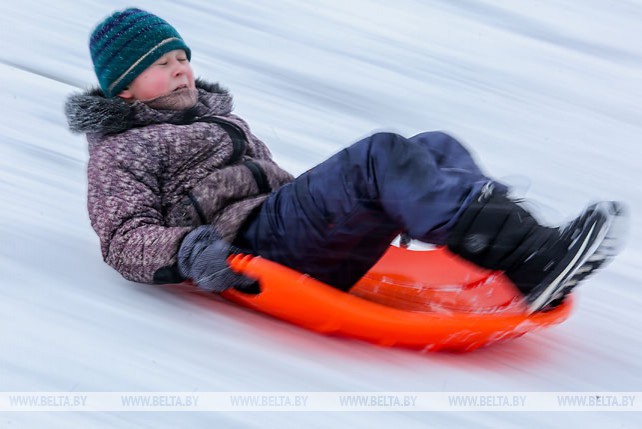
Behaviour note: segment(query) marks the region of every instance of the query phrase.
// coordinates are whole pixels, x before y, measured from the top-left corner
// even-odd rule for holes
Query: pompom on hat
[[[159,17],[148,12],[135,8],[129,8],[122,11],[116,12],[97,25],[90,38],[89,47],[96,75],[100,85],[105,95],[110,98],[115,96],[128,86],[134,79],[159,58],[172,50],[181,49],[186,52],[188,60],[191,60],[191,51],[175,28]]]

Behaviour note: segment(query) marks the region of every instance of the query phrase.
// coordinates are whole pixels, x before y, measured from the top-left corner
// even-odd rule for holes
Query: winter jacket
[[[74,132],[86,133],[89,146],[88,181],[88,210],[92,226],[100,238],[102,254],[105,261],[129,280],[147,283],[166,283],[184,280],[176,267],[177,252],[183,237],[198,225],[211,224],[222,238],[230,243],[249,214],[261,204],[270,192],[291,181],[293,177],[274,162],[266,145],[253,135],[245,122],[232,113],[232,97],[222,87],[197,80],[199,99],[195,107],[187,110],[155,110],[140,102],[128,103],[117,97],[108,99],[97,89],[70,96],[65,107],[70,129]]]

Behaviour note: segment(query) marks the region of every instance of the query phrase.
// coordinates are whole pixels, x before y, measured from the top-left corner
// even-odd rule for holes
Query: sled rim
[[[261,290],[259,294],[249,294],[233,289],[223,292],[222,296],[230,301],[317,332],[354,338],[385,346],[397,346],[433,350],[448,350],[469,351],[485,345],[518,337],[528,332],[560,323],[569,317],[573,304],[569,298],[558,307],[545,312],[514,314],[477,314],[453,312],[449,315],[417,312],[402,310],[367,300],[339,290],[301,273],[263,258],[249,255],[234,255],[229,258],[230,266],[236,271],[258,280]]]

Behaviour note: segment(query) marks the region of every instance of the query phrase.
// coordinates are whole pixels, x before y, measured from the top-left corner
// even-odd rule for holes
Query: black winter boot
[[[529,292],[526,297],[526,302],[531,312],[537,311],[558,305],[577,285],[606,264],[619,252],[624,231],[625,213],[622,205],[618,202],[604,201],[589,206],[579,217],[560,229],[560,237],[559,242],[564,244],[565,255],[548,272],[543,281]],[[520,277],[519,266],[516,272],[508,275],[511,279]]]
[[[447,245],[451,251],[480,266],[491,269],[504,271],[507,276],[525,296],[525,301],[532,313],[560,303],[576,284],[597,269],[617,251],[613,244],[604,241],[611,229],[613,219],[622,213],[621,206],[612,202],[602,202],[589,207],[576,219],[563,228],[552,228],[540,225],[527,211],[502,193],[493,192],[491,184],[485,188],[476,200],[467,207],[449,234]]]

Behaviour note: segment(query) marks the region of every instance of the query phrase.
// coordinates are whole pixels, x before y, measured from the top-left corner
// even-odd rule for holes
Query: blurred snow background
[[[426,130],[446,130],[466,142],[488,173],[515,184],[518,191],[539,203],[535,208],[551,223],[571,218],[591,199],[618,199],[628,203],[632,217],[628,247],[612,265],[578,292],[576,313],[563,325],[467,355],[417,353],[317,335],[190,290],[129,283],[102,262],[85,210],[85,138],[68,133],[62,107],[67,95],[96,84],[86,43],[95,24],[114,10],[133,5],[129,1],[5,1],[0,16],[0,207],[0,390],[8,391],[641,391],[642,381],[641,291],[642,229],[636,219],[642,207],[641,183],[642,81],[642,2],[632,0],[540,1],[383,1],[377,0],[163,1],[141,0],[135,4],[169,20],[192,47],[195,74],[228,87],[235,96],[236,112],[245,118],[284,166],[296,175],[374,130],[392,130],[408,136]],[[200,427],[214,424],[225,428],[376,427],[570,427],[632,428],[639,426],[640,414],[628,413],[51,413],[7,413],[0,415],[0,427]]]

